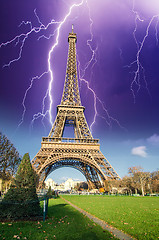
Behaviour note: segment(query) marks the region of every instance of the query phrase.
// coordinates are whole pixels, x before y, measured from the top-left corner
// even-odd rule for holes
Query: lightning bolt
[[[42,116],[43,118],[45,117],[47,113],[49,113],[49,117],[51,125],[53,125],[52,116],[51,110],[52,108],[53,101],[51,92],[52,90],[53,76],[53,70],[51,68],[51,57],[53,54],[54,50],[58,44],[59,43],[59,39],[60,33],[61,28],[71,14],[73,8],[81,6],[84,2],[84,0],[83,0],[78,4],[74,4],[70,7],[68,12],[65,16],[63,20],[59,23],[59,25],[55,31],[58,33],[56,35],[56,40],[49,51],[48,58],[47,63],[48,61],[48,72],[50,75],[49,88],[48,86],[47,92],[43,100],[43,106],[41,114],[40,112],[34,115],[31,124],[38,118]],[[50,102],[49,110],[44,113],[45,104],[45,100],[47,97],[48,94]],[[52,34],[46,39],[50,39],[55,33],[54,31],[54,33],[52,36]],[[40,36],[43,37],[44,37],[44,35]]]
[[[159,23],[159,17],[158,17],[156,22],[155,29],[155,34],[156,40],[156,44],[158,47],[158,41],[159,43],[158,36],[158,28],[157,30]]]
[[[90,58],[86,64],[85,65],[84,69],[82,69],[81,70],[79,58],[78,61],[78,65],[79,79],[82,83],[82,80],[86,85],[88,90],[92,93],[93,97],[94,107],[94,115],[92,123],[90,125],[90,129],[92,133],[92,130],[93,126],[96,122],[97,116],[103,118],[108,126],[111,128],[112,126],[112,121],[116,123],[119,127],[125,130],[127,130],[122,126],[121,126],[120,122],[116,119],[111,116],[101,100],[96,94],[94,90],[90,87],[90,83],[92,78],[93,73],[93,69],[97,63],[97,56],[98,46],[94,49],[92,48],[93,36],[93,20],[91,16],[91,13],[90,8],[88,4],[88,1],[86,0],[86,2],[88,10],[88,14],[90,22],[90,39],[87,40],[87,45],[91,52],[92,53]],[[97,109],[97,102],[99,102],[101,106],[107,117],[106,119],[104,116],[100,115]],[[85,78],[86,71],[89,69],[90,66],[90,73],[91,71],[90,77],[90,81],[88,82]]]
[[[123,62],[123,52],[121,48],[119,48],[119,52],[121,61]]]
[[[50,80],[48,94],[49,94],[50,102],[49,112],[50,120],[51,124],[53,124],[52,119],[51,108],[52,110],[52,104],[53,102],[51,93],[53,80],[53,72],[51,68],[51,61],[50,63],[51,55],[52,55],[54,50],[57,45],[58,45],[60,32],[61,28],[71,14],[72,10],[74,7],[78,7],[82,5],[84,1],[85,0],[82,0],[79,4],[75,4],[71,5],[71,6],[68,13],[66,15],[63,20],[64,21],[61,21],[57,29],[56,41],[52,47],[51,48],[49,52],[48,59],[48,67],[50,75]]]
[[[47,25],[46,26],[40,22],[38,15],[37,17],[36,9],[35,8],[34,12],[39,24],[41,25],[38,27],[32,27],[32,23],[29,21],[22,21],[20,25],[18,26],[21,27],[23,25],[28,25],[30,26],[30,30],[26,33],[21,33],[21,34],[16,36],[12,39],[4,43],[2,43],[0,44],[0,48],[4,46],[6,46],[15,42],[15,46],[16,46],[21,43],[19,53],[17,57],[11,60],[2,67],[9,67],[11,64],[20,60],[22,56],[22,52],[24,47],[24,45],[26,41],[29,37],[31,34],[36,33],[36,34],[40,32],[42,30],[46,30],[48,29],[50,25],[59,23],[60,22],[56,22],[54,19]]]
[[[9,61],[10,62],[6,64],[2,67],[8,67],[15,62],[19,61],[21,59],[24,46],[25,43],[31,34],[36,33],[36,34],[44,30],[46,31],[49,27],[50,25],[55,24],[59,24],[59,22],[57,22],[53,19],[45,26],[40,20],[40,19],[37,14],[36,9],[34,11],[35,17],[36,15],[37,20],[40,25],[39,27],[33,27],[31,22],[29,21],[22,21],[19,26],[20,27],[23,25],[29,25],[30,29],[27,33],[21,33],[21,34],[16,36],[12,39],[4,43],[2,43],[0,44],[0,48],[4,46],[6,46],[15,42],[15,46],[16,46],[21,43],[19,52],[18,57],[13,59]],[[27,96],[28,93],[31,89],[35,80],[37,80],[41,79],[44,75],[49,74],[49,70],[46,71],[41,74],[41,75],[33,77],[30,82],[30,84],[28,88],[26,90],[22,101],[23,111],[20,122],[19,121],[18,128],[23,123],[25,114],[26,112],[26,108],[25,103]],[[34,121],[40,117],[41,117],[45,118],[49,111],[44,112],[45,106],[45,101],[48,95],[49,95],[49,91],[47,90],[45,95],[43,99],[42,108],[42,112],[40,112],[36,114],[33,115],[33,118],[31,122],[31,125],[33,125]],[[50,96],[51,102],[52,104],[52,99]],[[50,35],[53,36],[54,34]]]
[[[58,24],[58,26],[52,34],[50,34],[47,38],[45,35],[41,35],[38,39],[39,40],[42,38],[50,39],[52,37],[56,34],[56,39],[50,50],[49,50],[47,62],[48,62],[48,70],[42,73],[41,75],[33,77],[30,82],[29,86],[26,90],[22,101],[23,111],[21,119],[18,125],[19,128],[22,123],[23,123],[25,114],[26,112],[26,108],[25,103],[27,96],[28,93],[31,89],[35,80],[37,80],[41,79],[44,75],[49,74],[50,78],[49,85],[42,102],[42,111],[37,113],[33,115],[33,118],[31,122],[31,127],[32,127],[35,120],[41,117],[42,117],[42,121],[49,113],[49,119],[51,124],[53,124],[51,110],[53,101],[51,92],[52,90],[53,76],[53,72],[51,68],[51,57],[53,54],[54,50],[58,44],[59,42],[60,31],[63,25],[71,14],[73,8],[81,6],[84,2],[84,0],[80,1],[80,3],[72,4],[68,12],[65,16],[62,21],[58,22],[53,19],[45,26],[41,21],[37,13],[35,8],[34,13],[40,26],[38,27],[33,27],[31,22],[29,21],[22,21],[20,25],[18,26],[20,27],[23,25],[29,25],[30,29],[27,33],[20,33],[22,34],[16,36],[12,39],[4,43],[0,43],[0,48],[4,46],[6,46],[15,42],[15,46],[16,46],[21,43],[19,52],[18,57],[13,59],[3,66],[4,67],[8,67],[15,62],[19,61],[21,58],[24,45],[29,36],[33,33],[39,33],[43,30],[47,30],[51,24]],[[49,110],[48,108],[45,112],[45,101],[49,96]]]
[[[50,49],[48,55],[47,61],[48,69],[39,75],[33,77],[30,81],[29,87],[26,90],[22,101],[23,111],[21,119],[18,125],[18,128],[23,123],[26,111],[26,104],[25,104],[27,97],[28,93],[31,89],[35,81],[37,81],[44,77],[44,76],[49,75],[49,84],[42,101],[42,107],[41,111],[34,114],[31,122],[30,126],[33,127],[34,121],[38,119],[38,118],[42,118],[42,122],[44,126],[43,120],[49,116],[49,120],[51,124],[53,124],[52,117],[52,111],[51,113],[53,101],[52,94],[52,87],[54,79],[53,71],[51,67],[51,59],[53,55],[55,48],[58,46],[61,29],[62,27],[70,16],[72,12],[73,8],[82,6],[85,1],[88,9],[88,14],[90,22],[90,39],[87,40],[87,45],[90,50],[92,54],[90,59],[85,65],[83,71],[80,67],[80,64],[78,59],[79,77],[80,81],[84,81],[88,89],[93,94],[94,104],[94,116],[93,121],[90,126],[91,130],[96,121],[97,115],[105,120],[109,127],[112,127],[112,121],[116,122],[121,128],[124,128],[120,125],[119,121],[112,117],[110,115],[104,104],[96,94],[94,90],[90,87],[90,83],[85,78],[86,71],[90,68],[91,75],[90,76],[90,82],[93,75],[93,69],[97,62],[97,58],[98,44],[94,50],[92,46],[93,38],[93,21],[91,15],[90,9],[87,0],[82,0],[78,3],[72,4],[69,8],[68,12],[65,16],[62,21],[56,21],[53,19],[46,25],[43,24],[38,15],[35,8],[34,13],[36,18],[39,26],[34,28],[31,21],[22,21],[19,27],[23,26],[21,25],[29,26],[29,31],[26,33],[22,33],[16,36],[12,39],[4,43],[0,43],[0,48],[7,45],[15,43],[15,47],[20,45],[19,49],[19,53],[17,57],[11,60],[6,64],[2,67],[8,67],[12,64],[20,60],[22,56],[23,50],[25,44],[27,39],[29,38],[31,34],[35,33],[36,34],[41,33],[41,31],[47,31],[50,26],[54,24],[54,25],[58,25],[51,35],[50,33],[48,37],[44,34],[39,36],[37,40],[44,38],[48,40],[56,34],[55,42]],[[98,113],[97,106],[97,102],[99,102],[107,116],[107,119]],[[49,99],[49,107],[50,108],[46,109],[46,99]]]
[[[21,119],[18,125],[18,129],[22,123],[23,123],[26,110],[25,102],[27,97],[27,95],[29,91],[32,87],[33,84],[35,80],[39,80],[40,79],[45,75],[49,73],[50,72],[45,72],[43,73],[39,76],[33,77],[30,82],[30,84],[26,91],[25,92],[22,103],[23,109],[23,111]],[[33,118],[31,122],[30,127],[33,127],[33,124],[35,120],[41,117],[42,117],[42,122],[43,124],[43,119],[45,118],[48,113],[48,109],[46,112],[44,112],[45,108],[45,101],[48,95],[48,90],[47,90],[42,102],[42,112],[37,113],[33,115]]]
[[[104,104],[96,94],[94,90],[90,87],[90,83],[84,78],[80,75],[80,63],[78,59],[78,62],[79,78],[81,82],[83,81],[86,85],[88,90],[92,93],[93,97],[94,107],[94,115],[93,120],[90,126],[91,132],[92,132],[93,125],[97,122],[96,121],[97,116],[98,116],[104,119],[109,127],[111,128],[112,126],[112,121],[117,123],[116,124],[121,128],[121,129],[126,130],[120,123],[119,121],[111,116],[108,111],[104,105]],[[101,104],[102,108],[106,114],[107,115],[107,119],[98,113],[97,106],[97,101]]]
[[[133,73],[134,76],[132,80],[130,88],[133,96],[134,102],[135,103],[136,103],[136,99],[135,86],[137,86],[137,91],[138,93],[141,88],[141,86],[144,87],[141,84],[141,74],[142,74],[145,85],[145,87],[149,95],[151,96],[148,88],[148,84],[146,80],[145,71],[140,59],[141,53],[143,50],[145,42],[149,35],[150,28],[155,19],[157,19],[155,27],[155,33],[156,41],[156,45],[158,45],[158,33],[157,29],[159,21],[159,14],[154,15],[149,21],[147,26],[145,34],[142,40],[142,41],[139,42],[137,39],[136,35],[138,28],[138,22],[142,23],[146,21],[140,17],[140,15],[136,9],[135,11],[135,0],[133,0],[133,3],[132,12],[135,16],[135,27],[133,32],[133,36],[136,46],[137,49],[136,58],[133,62],[126,66],[124,67],[133,68],[135,65],[136,70],[129,73]]]

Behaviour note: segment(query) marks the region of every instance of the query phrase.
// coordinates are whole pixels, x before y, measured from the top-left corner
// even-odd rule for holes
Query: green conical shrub
[[[1,204],[0,208],[0,218],[4,217],[10,219],[28,218],[32,217],[39,216],[41,211],[39,202],[38,197],[36,193],[36,187],[37,177],[35,172],[32,167],[30,160],[29,154],[27,153],[26,153],[23,158],[20,164],[18,169],[13,183],[8,191],[5,196]]]
[[[30,160],[29,154],[27,152],[23,157],[23,158],[20,164],[16,174],[14,182],[17,187],[22,188],[35,188],[36,186],[37,180],[37,176],[35,172],[32,167]]]

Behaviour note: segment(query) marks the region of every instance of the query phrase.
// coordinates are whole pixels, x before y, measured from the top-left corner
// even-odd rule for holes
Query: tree
[[[36,188],[38,180],[38,178],[33,168],[32,167],[30,160],[29,154],[27,152],[23,157],[23,158],[20,164],[16,174],[14,182],[16,186],[16,187],[23,188]]]
[[[135,190],[133,180],[133,178],[128,176],[124,176],[126,177],[123,177],[122,182],[122,187],[126,187],[128,191],[126,191],[130,194],[132,194]]]
[[[149,186],[152,192],[157,193],[159,193],[159,171],[155,171],[151,173],[151,183],[150,181]]]
[[[11,219],[24,218],[28,217],[27,218],[40,215],[40,206],[37,194],[36,193],[36,185],[37,179],[36,174],[32,167],[30,160],[29,153],[25,154],[21,162],[17,171],[17,173],[13,182],[10,188],[6,194],[2,201],[0,212],[0,216],[3,217]]]
[[[119,186],[118,180],[112,179],[108,180],[110,181],[105,181],[105,192],[108,193],[112,194],[113,192],[113,195],[115,191],[117,194],[117,190]]]
[[[133,182],[132,185],[134,185],[135,189],[140,189],[142,194],[143,197],[144,195],[144,193],[145,187],[148,182],[150,178],[150,173],[148,172],[143,172],[143,168],[140,167],[140,166],[137,166],[129,168],[129,173],[132,178]]]
[[[110,191],[110,182],[107,180],[104,181],[104,187],[103,185],[104,189],[104,192],[107,193]]]
[[[77,183],[74,187],[75,190],[78,191],[79,191],[80,187],[80,183]]]
[[[19,164],[21,160],[18,152],[11,142],[9,141],[7,137],[0,132],[0,178],[4,179],[2,180],[10,179],[14,176],[17,170]]]
[[[55,194],[55,191],[51,189],[51,186],[49,186],[49,188],[46,194],[46,197],[51,198],[56,195],[58,194]]]
[[[78,191],[81,190],[85,189],[86,191],[88,188],[88,184],[85,182],[79,182],[81,183],[77,183],[75,187],[73,188]]]
[[[80,184],[80,188],[87,190],[88,188],[88,184],[85,182],[81,182]]]

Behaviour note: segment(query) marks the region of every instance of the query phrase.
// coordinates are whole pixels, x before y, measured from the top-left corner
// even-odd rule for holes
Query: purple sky
[[[50,61],[53,74],[53,80],[50,93],[53,101],[51,108],[51,114],[53,122],[56,115],[56,107],[60,102],[62,94],[65,76],[68,50],[67,38],[73,23],[74,30],[77,34],[77,53],[80,64],[77,72],[89,83],[89,87],[94,91],[97,97],[96,102],[97,115],[94,123],[91,128],[93,136],[100,139],[102,152],[121,177],[127,174],[128,167],[141,165],[145,171],[153,171],[158,169],[159,155],[159,15],[159,0],[97,0],[86,0],[78,7],[74,7],[64,23],[62,23],[73,3],[79,4],[83,1],[63,0],[36,0],[31,2],[18,0],[13,1],[2,0],[0,4],[1,21],[0,26],[0,44],[10,41],[22,33],[24,35],[5,45],[1,45],[0,52],[0,129],[13,143],[21,155],[28,151],[32,159],[40,149],[42,136],[47,136],[51,128],[48,113],[43,120],[39,118],[31,125],[33,115],[42,112],[43,100],[48,88],[50,80],[50,74],[45,74],[39,79],[37,78],[32,82],[32,78],[48,71],[48,58],[49,52],[56,42],[58,33],[57,28],[61,25],[59,33],[58,43],[51,55]],[[79,79],[80,92],[82,104],[85,108],[85,115],[90,127],[94,119],[94,96],[85,83]],[[68,177],[83,179],[82,175],[76,171],[69,168],[56,170],[51,176],[58,182]],[[58,23],[49,25],[48,29],[37,32],[33,31],[34,26],[38,30],[40,26],[46,27],[53,19]],[[44,114],[50,107],[50,100],[48,95],[45,100]],[[7,66],[9,62],[19,57],[22,47],[21,58]],[[42,34],[49,39],[41,38]],[[23,46],[24,36],[26,38]],[[23,20],[26,24],[21,24]]]

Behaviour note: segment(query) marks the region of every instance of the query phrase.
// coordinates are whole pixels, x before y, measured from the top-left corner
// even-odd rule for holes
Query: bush
[[[38,198],[36,192],[36,190],[32,188],[33,189],[25,188],[16,188],[12,186],[7,193],[2,201],[2,202],[0,206],[0,216],[1,218],[14,219],[14,220],[19,219],[29,218],[31,217],[40,216],[41,212],[41,211]]]
[[[41,208],[40,210],[40,205],[38,197],[36,193],[36,183],[37,179],[36,174],[31,165],[30,160],[29,154],[25,154],[20,164],[16,175],[13,183],[3,199],[1,204],[0,205],[0,218],[14,219],[23,218],[28,218],[38,216],[40,216]]]

